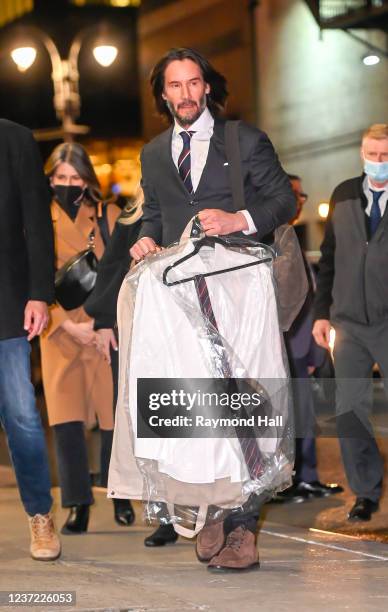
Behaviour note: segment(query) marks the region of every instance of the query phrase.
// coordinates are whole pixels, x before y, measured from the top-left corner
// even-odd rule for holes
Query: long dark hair
[[[164,89],[164,77],[167,66],[173,61],[178,60],[190,59],[200,67],[204,81],[210,86],[210,94],[207,95],[207,105],[212,115],[215,116],[219,115],[224,109],[228,93],[226,80],[224,76],[214,69],[208,60],[195,50],[190,48],[173,48],[167,52],[167,54],[160,59],[153,69],[150,77],[150,81],[155,102],[158,112],[172,121],[171,115],[162,96]]]
[[[59,164],[65,162],[72,165],[87,186],[87,190],[85,198],[86,202],[94,206],[102,200],[101,188],[94,169],[86,149],[80,143],[64,143],[57,146],[52,152],[45,165],[45,172],[47,177],[51,178],[55,172]]]

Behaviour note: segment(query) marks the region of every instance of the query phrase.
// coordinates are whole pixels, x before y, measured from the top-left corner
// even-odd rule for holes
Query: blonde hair
[[[138,185],[135,193],[132,199],[128,201],[121,214],[117,221],[121,224],[126,225],[134,224],[142,216],[143,210],[144,198],[144,194],[142,189],[140,185]]]
[[[363,133],[362,140],[366,138],[370,138],[380,140],[388,138],[388,124],[373,124]]]

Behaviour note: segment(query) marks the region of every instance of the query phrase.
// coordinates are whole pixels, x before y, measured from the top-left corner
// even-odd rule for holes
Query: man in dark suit
[[[317,343],[326,349],[329,345],[331,324],[335,330],[334,360],[336,387],[337,428],[346,475],[350,486],[356,496],[355,502],[348,515],[349,521],[369,521],[372,514],[378,510],[383,484],[384,466],[369,418],[372,407],[372,372],[375,362],[379,366],[387,394],[388,358],[388,216],[387,212],[388,190],[388,124],[373,124],[363,134],[360,153],[364,168],[363,175],[349,179],[339,184],[333,192],[322,247],[314,309],[315,319],[313,334]]]
[[[225,78],[215,70],[203,56],[191,49],[173,49],[162,58],[155,67],[151,76],[151,83],[157,108],[173,125],[145,146],[142,152],[142,183],[145,199],[143,221],[138,242],[130,249],[131,256],[137,261],[179,239],[186,225],[194,215],[198,215],[202,226],[207,235],[245,234],[261,240],[271,235],[276,227],[290,220],[295,215],[295,200],[289,181],[278,160],[272,145],[267,136],[255,127],[240,122],[239,134],[246,208],[236,213],[233,204],[228,163],[225,150],[224,121],[218,118],[219,112],[223,109],[227,95]],[[255,533],[259,511],[251,513],[240,513],[223,524],[203,529],[197,539],[197,555],[201,561],[210,561],[209,567],[221,569],[247,569],[257,563]],[[175,541],[176,535],[171,526],[162,526],[146,540],[146,545],[156,546]]]
[[[285,335],[285,339],[291,374],[293,381],[296,439],[295,456],[295,473],[292,486],[276,495],[273,502],[289,502],[300,503],[314,497],[321,498],[342,492],[343,488],[335,483],[323,483],[318,480],[316,445],[314,432],[315,426],[314,401],[309,376],[317,368],[323,365],[327,351],[317,345],[312,335],[313,321],[313,304],[315,289],[315,274],[305,255],[303,254],[309,288],[305,302],[288,332]],[[300,216],[308,196],[303,190],[301,178],[296,175],[288,174],[296,198],[297,206],[297,213],[291,223],[295,223]]]
[[[48,304],[54,300],[54,256],[52,226],[49,210],[50,198],[42,167],[38,148],[29,130],[7,120],[0,119],[0,324],[0,422],[6,433],[22,501],[29,518],[31,537],[30,555],[37,560],[54,560],[60,555],[60,543],[56,534],[51,513],[50,478],[46,443],[30,377],[30,340],[42,333],[48,322]]]

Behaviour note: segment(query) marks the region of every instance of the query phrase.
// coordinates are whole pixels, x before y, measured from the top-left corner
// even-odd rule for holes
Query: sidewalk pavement
[[[388,607],[388,545],[292,525],[296,516],[300,523],[307,523],[327,501],[320,500],[275,508],[268,506],[259,537],[261,569],[240,575],[211,574],[196,560],[193,541],[180,538],[177,544],[157,549],[144,548],[143,539],[152,530],[141,522],[141,504],[135,503],[137,518],[135,525],[125,528],[114,524],[112,502],[97,490],[88,533],[80,536],[62,536],[63,554],[59,561],[44,563],[30,560],[28,525],[15,487],[3,487],[0,491],[1,540],[0,545],[0,590],[47,591],[76,591],[76,606],[62,607],[53,605],[32,607],[1,607],[1,610],[71,610],[110,611],[129,610],[133,612],[238,611],[284,612],[295,609],[299,612],[321,612],[349,610],[353,612],[380,612]],[[55,513],[57,525],[61,527],[67,512],[59,507],[59,490],[54,489],[56,502]]]

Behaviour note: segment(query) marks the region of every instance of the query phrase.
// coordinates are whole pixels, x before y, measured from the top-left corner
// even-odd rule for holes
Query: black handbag
[[[66,310],[71,310],[82,306],[93,290],[96,283],[98,262],[94,252],[94,230],[89,236],[88,248],[76,254],[72,257],[60,268],[56,271],[55,278],[55,293],[56,301]],[[102,210],[102,217],[98,217],[97,219],[104,245],[106,245],[109,235],[109,233],[106,216],[106,205]]]

